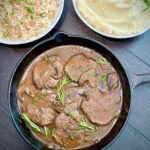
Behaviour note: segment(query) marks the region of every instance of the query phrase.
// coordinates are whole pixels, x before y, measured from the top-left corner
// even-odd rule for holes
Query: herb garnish
[[[27,122],[29,124],[30,128],[34,130],[35,131],[39,132],[43,134],[43,130],[38,126],[30,120],[30,118],[26,115],[28,114],[23,113],[21,116],[21,118]]]
[[[28,0],[21,0],[22,2],[27,3],[28,3]]]
[[[65,148],[69,143],[63,139],[62,142]]]
[[[49,135],[49,131],[48,127],[44,126],[44,132],[47,137]]]
[[[28,13],[33,14],[34,12],[34,8],[32,7],[27,7],[27,9]]]
[[[74,113],[73,110],[71,113],[71,111],[67,113],[68,116],[73,117]]]
[[[145,3],[147,7],[141,12],[143,12],[150,8],[150,0],[144,0],[144,4]]]
[[[12,7],[11,15],[13,16],[15,13],[14,9]]]
[[[45,126],[44,127],[44,128],[39,127],[39,126],[32,122],[28,116],[26,115],[28,114],[23,113],[21,116],[22,119],[26,121],[29,125],[29,127],[33,130],[42,134],[46,136],[52,136],[50,137],[54,136],[55,129],[53,128],[51,128],[51,129]]]
[[[69,136],[72,140],[76,139],[77,137],[78,136],[74,133],[70,133]]]
[[[89,124],[88,120],[85,116],[81,118],[81,122],[80,120],[77,128],[74,129],[76,130],[80,130],[84,129],[95,130],[95,127]]]
[[[101,65],[107,65],[105,66],[110,67],[110,64],[106,59],[102,58],[98,58],[100,59],[96,59],[96,63],[101,64],[99,65],[103,64]]]
[[[50,136],[53,137],[55,132],[55,129],[53,128],[49,129],[48,127],[44,126],[44,132],[46,136]]]
[[[103,81],[106,81],[108,78],[108,74],[103,74],[101,77]]]
[[[71,81],[65,76],[64,77],[62,80],[60,80],[57,86],[57,96],[61,103],[64,105],[64,94],[63,87]]]

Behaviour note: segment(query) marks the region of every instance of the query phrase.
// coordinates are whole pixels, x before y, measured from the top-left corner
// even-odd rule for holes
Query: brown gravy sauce
[[[33,99],[30,94],[34,94],[34,91],[42,91],[43,87],[38,89],[37,85],[39,81],[39,75],[33,73],[37,64],[44,60],[48,56],[56,56],[60,59],[61,63],[59,64],[57,69],[61,69],[60,64],[63,66],[63,71],[66,66],[66,72],[69,72],[69,75],[74,72],[73,63],[77,63],[82,65],[82,57],[87,57],[87,59],[91,59],[91,63],[95,63],[97,59],[104,59],[101,55],[95,51],[91,49],[79,46],[68,45],[66,46],[62,46],[53,48],[45,52],[39,56],[34,60],[31,63],[26,70],[23,76],[18,89],[17,93],[19,110],[20,110],[20,114],[27,113],[32,122],[33,122],[42,128],[45,126],[49,128],[56,128],[56,119],[61,113],[60,119],[57,125],[62,124],[63,120],[66,116],[63,118],[63,112],[58,112],[53,109],[51,113],[49,113],[49,107],[52,107],[52,103],[44,97],[44,101],[37,99],[37,101],[43,101],[32,104]],[[73,148],[71,149],[78,148],[76,149],[86,147],[98,142],[107,135],[115,124],[119,116],[121,110],[122,104],[122,91],[121,84],[119,80],[118,76],[114,68],[110,65],[109,67],[103,63],[102,65],[106,70],[105,74],[112,74],[112,81],[110,78],[110,86],[114,87],[117,81],[117,86],[106,92],[102,90],[99,99],[101,99],[106,96],[105,100],[107,104],[104,102],[97,102],[97,97],[91,94],[91,99],[90,100],[83,100],[86,102],[81,102],[82,109],[80,105],[79,113],[84,116],[88,119],[88,123],[96,129],[94,130],[84,129],[79,131],[83,136],[72,139],[67,138],[69,137],[64,137],[66,143],[62,143],[57,138],[46,136],[40,133],[33,130],[32,133],[38,138],[48,145],[48,147],[53,148]],[[96,107],[102,110],[96,114],[94,113],[95,117],[91,116],[90,112],[87,111],[91,109],[93,113],[95,112],[91,105],[96,103],[104,105],[107,108],[111,108],[108,98],[111,101],[113,110],[105,110],[108,111],[116,112],[115,107],[119,108],[115,116],[111,117],[110,113],[106,113],[106,117],[110,117],[111,118],[109,122],[105,124],[108,120],[104,118],[102,119],[97,115],[105,115],[105,111],[100,106]],[[114,103],[112,99],[113,99],[113,95],[120,97],[120,101]],[[43,118],[43,120],[39,120],[37,119],[34,111],[40,114],[39,118]],[[54,134],[62,135],[61,134],[62,131],[60,131],[57,128]],[[36,107],[40,108],[42,106],[48,110],[43,110],[37,111]],[[78,75],[78,69],[77,73],[71,77],[74,81]],[[42,69],[38,66],[37,72],[41,74],[44,64]],[[51,123],[50,117],[53,112],[55,114],[52,122]],[[55,91],[54,93],[56,94],[56,87],[51,88],[46,88],[51,90],[51,89]],[[76,87],[72,86],[75,93],[72,94],[75,95],[76,93]],[[86,87],[87,85],[77,85],[80,87]],[[87,64],[87,66],[88,70],[85,71],[91,70],[88,67],[91,64]],[[95,65],[97,68],[97,65],[101,67],[101,65],[96,63]],[[24,93],[26,89],[29,95]],[[78,137],[78,131],[74,131]],[[75,121],[76,125],[80,121]],[[90,102],[91,100],[95,100],[95,102]],[[48,113],[49,117],[47,119],[46,117]],[[88,110],[87,106],[91,106]],[[100,122],[105,125],[98,124]],[[108,80],[108,75],[106,79],[103,80]],[[86,90],[89,91],[89,86]],[[71,131],[67,131],[66,134],[70,132]],[[59,71],[61,74],[61,70],[56,70]],[[63,77],[62,77],[58,80],[61,80]],[[116,82],[116,76],[118,79]],[[28,122],[26,126],[29,126]],[[32,88],[27,89],[31,86]],[[91,91],[93,88],[90,87]],[[91,83],[94,84],[92,80]],[[79,60],[79,62],[75,62]],[[115,77],[113,76],[115,73]],[[69,94],[71,94],[72,90]],[[107,76],[102,76],[105,77]],[[58,85],[59,81],[57,84]],[[64,72],[63,75],[64,76]],[[77,83],[78,84],[78,80]]]

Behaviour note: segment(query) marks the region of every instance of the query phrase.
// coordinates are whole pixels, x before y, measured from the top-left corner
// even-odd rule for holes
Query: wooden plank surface
[[[79,35],[89,37],[97,40],[107,45],[115,55],[121,62],[123,66],[128,73],[143,73],[150,72],[150,30],[141,36],[136,38],[124,40],[115,40],[106,38],[95,33],[85,26],[77,16],[73,8],[71,0],[65,0],[66,5],[62,21],[56,26],[60,31],[64,31],[71,34]],[[0,150],[14,150],[18,149],[23,150],[32,150],[33,148],[29,145],[19,136],[12,123],[9,111],[7,96],[8,83],[15,66],[18,62],[23,56],[32,46],[37,43],[33,43],[25,46],[12,46],[0,45],[0,115]],[[132,96],[132,102],[133,104],[130,118],[127,125],[125,129],[119,137],[113,144],[108,147],[109,150],[148,150],[150,146],[150,129],[149,131],[150,123],[150,84],[146,84],[136,88]]]
[[[139,86],[135,91],[132,96],[132,100],[133,104],[131,110],[132,108],[132,112],[129,120],[129,124],[133,126],[132,127],[136,128],[136,129],[148,139],[150,140],[150,85],[149,83],[142,86]]]
[[[131,127],[132,126],[127,125],[124,131],[124,132],[121,133],[121,137],[120,135],[116,141],[115,139],[115,142],[106,149],[108,150],[149,150],[150,144],[149,139],[148,141],[145,137],[144,139],[143,136]],[[135,144],[136,143],[138,144]]]

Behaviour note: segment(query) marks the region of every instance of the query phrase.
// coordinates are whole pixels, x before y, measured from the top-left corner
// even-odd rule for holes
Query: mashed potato
[[[56,15],[58,6],[59,6],[59,0],[0,0],[0,38],[2,38],[12,40],[28,40],[41,34],[49,28],[53,21]]]
[[[80,12],[85,19],[93,26],[100,31],[107,34],[114,35],[129,35],[136,34],[142,31],[147,27],[150,26],[150,9],[143,10],[147,7],[147,6],[144,1],[145,0],[77,0],[77,6]]]

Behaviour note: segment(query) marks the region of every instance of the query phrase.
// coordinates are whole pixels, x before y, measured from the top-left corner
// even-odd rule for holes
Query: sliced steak
[[[88,58],[83,54],[77,54],[79,55],[75,55],[70,58],[65,67],[65,71],[66,73],[73,81],[78,82],[79,78],[80,78],[81,74],[90,69],[95,67],[96,66],[96,62],[92,59]]]
[[[76,121],[70,116],[68,116],[63,112],[59,115],[58,115],[55,121],[55,126],[57,129],[61,129],[69,132],[69,130],[73,130],[74,129],[76,125]]]
[[[80,121],[82,116],[81,115],[79,111],[80,104],[76,101],[74,102],[73,102],[69,104],[66,106],[65,107],[65,111],[66,115],[70,116],[76,120],[76,121]]]
[[[28,104],[27,108],[27,112],[26,112],[31,120],[35,123],[41,126],[47,125],[52,123],[54,119],[55,115],[55,114],[54,110],[50,107],[48,107],[45,103],[41,102],[40,103],[32,104],[33,103],[29,104]]]
[[[33,85],[32,81],[28,80],[27,80],[23,82],[20,86],[17,92],[17,95],[20,100],[22,99],[24,94],[25,94],[31,97],[34,97],[37,92],[38,94],[39,90]]]
[[[59,113],[60,113],[64,110],[64,106],[62,104],[57,98],[57,91],[53,89],[54,90],[50,90],[53,91],[47,95],[46,98],[47,100],[51,102],[51,105],[54,110]]]
[[[24,111],[22,112],[26,111],[27,105],[29,102],[30,104],[32,100],[36,95],[37,94],[39,93],[39,89],[38,91],[33,84],[28,80],[27,80],[23,82],[20,86],[17,92],[17,96],[19,101],[20,110]]]
[[[95,89],[90,94],[90,99],[88,101],[84,100],[81,105],[81,108],[83,112],[92,123],[95,123],[101,125],[105,125],[109,123],[116,115],[116,114],[120,112],[121,106],[121,97],[114,93],[106,94],[108,95],[100,93],[99,90]]]
[[[74,147],[74,145],[76,145],[82,140],[84,140],[83,133],[85,131],[78,131],[74,129],[77,127],[77,123],[78,123],[72,116],[68,116],[64,113],[62,113],[56,118],[55,123],[56,130],[55,133],[54,138],[57,143],[65,147]],[[72,139],[70,138],[70,134],[71,134],[74,133],[77,137],[76,139]],[[67,143],[64,143],[65,142]]]
[[[48,96],[44,93],[36,89],[32,83],[31,86],[29,82],[24,82],[20,87],[17,94],[19,98],[20,102],[20,106],[22,111],[23,112],[27,113],[30,119],[35,123],[36,123],[41,126],[46,125],[52,123],[52,122],[54,118],[55,113],[51,107],[51,104],[50,99],[55,99],[52,97],[52,93],[49,93],[49,99],[46,97]]]
[[[82,96],[79,94],[83,94],[83,88],[76,87],[77,85],[77,84],[72,82],[70,83],[64,87],[64,94],[65,92],[64,101],[64,105],[57,99],[57,95],[56,94],[56,98],[52,103],[53,108],[59,113],[63,111],[64,111],[65,107],[66,106],[70,107],[68,105],[73,102],[77,102],[75,103],[79,105],[80,101],[82,100]]]
[[[76,101],[76,102],[80,103],[83,98],[85,97],[86,91],[83,87],[72,87],[70,88],[69,88],[64,91],[65,92],[64,101],[65,99],[65,104],[68,104]]]

